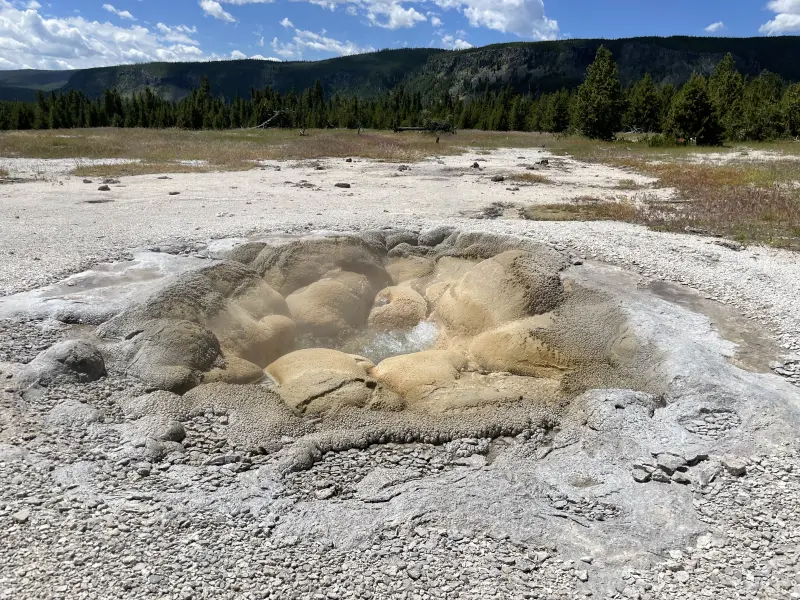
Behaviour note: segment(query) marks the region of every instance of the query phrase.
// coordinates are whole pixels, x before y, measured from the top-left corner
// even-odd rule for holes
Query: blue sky
[[[711,35],[744,36],[800,34],[800,0],[674,0],[668,3],[635,0],[334,0],[0,0],[0,69],[29,68],[66,69],[150,61],[205,60],[253,57],[274,60],[312,60],[385,48],[430,46],[459,49],[499,42],[584,37],[626,37],[644,35]]]

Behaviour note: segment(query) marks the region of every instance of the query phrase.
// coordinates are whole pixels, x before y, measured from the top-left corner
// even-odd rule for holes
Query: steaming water
[[[433,322],[425,321],[420,323],[411,330],[380,332],[375,333],[370,340],[359,353],[376,364],[382,360],[389,357],[417,352],[432,348],[436,342],[437,330]]]

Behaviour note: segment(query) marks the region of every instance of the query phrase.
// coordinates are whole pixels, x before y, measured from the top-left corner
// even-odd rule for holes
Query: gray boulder
[[[424,231],[419,236],[418,241],[419,245],[428,246],[436,246],[441,243],[457,229],[451,226],[441,226]]]
[[[47,416],[46,420],[48,424],[61,427],[66,427],[85,426],[97,422],[100,418],[100,411],[89,405],[73,400],[68,400],[57,405],[50,410]]]
[[[68,340],[54,345],[38,355],[32,362],[27,365],[20,374],[18,381],[20,387],[24,389],[36,384],[48,386],[60,380],[67,382],[88,382],[95,381],[105,375],[106,369],[102,354],[93,344],[82,340]]]

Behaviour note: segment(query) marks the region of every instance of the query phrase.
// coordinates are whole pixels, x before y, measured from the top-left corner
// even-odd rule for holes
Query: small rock
[[[588,556],[584,556],[579,559],[580,561],[588,564],[592,564],[593,562],[593,558],[594,557],[586,555]]]
[[[691,483],[690,478],[685,474],[677,471],[673,473],[671,478],[673,482],[684,485]]]
[[[338,188],[349,189],[351,186],[351,184],[347,183],[337,183],[333,185]]]
[[[165,176],[160,176],[156,178],[159,180],[167,180],[172,179],[168,176],[164,175]]]
[[[701,487],[705,487],[714,481],[714,480],[720,471],[719,465],[710,465],[704,468],[703,468],[698,471],[698,482]]]
[[[89,179],[83,179],[83,183],[85,184],[89,184],[93,183],[93,181]]]
[[[505,181],[505,177],[501,175],[496,175],[491,178],[492,183],[493,182],[503,182]]]
[[[710,231],[702,228],[690,226],[686,226],[684,229],[685,232],[698,235],[712,235]]]
[[[575,575],[579,581],[583,582],[587,582],[589,578],[588,573],[586,570],[575,570]]]
[[[694,466],[704,461],[708,460],[708,454],[699,452],[693,452],[685,455],[686,461],[687,466]]]
[[[228,464],[236,463],[241,461],[241,456],[234,454],[227,455],[218,455],[210,458],[206,460],[203,464],[206,466],[220,466]]]
[[[328,488],[317,490],[315,492],[315,497],[320,500],[325,500],[330,498],[335,495],[336,491],[335,487],[328,487]]]
[[[183,424],[177,421],[170,421],[162,432],[156,437],[161,441],[181,442],[186,438],[186,433]]]
[[[651,474],[641,466],[634,466],[632,470],[632,475],[634,480],[639,483],[645,483],[651,480]]]
[[[721,463],[722,465],[728,473],[734,476],[742,476],[746,474],[747,467],[745,459],[729,455],[722,458]]]
[[[746,247],[742,243],[732,240],[722,240],[715,240],[713,243],[719,246],[735,251],[741,251]]]
[[[27,510],[22,510],[17,512],[12,515],[12,519],[17,523],[21,524],[27,522],[30,516],[30,512]]]
[[[684,571],[678,571],[674,576],[677,581],[681,583],[686,583],[688,582],[690,578],[690,574],[688,572]]]
[[[670,453],[660,453],[656,458],[658,467],[669,475],[670,475],[678,469],[686,464],[686,460],[681,456]]]
[[[180,194],[180,192],[176,191],[173,191],[169,192],[170,197],[171,196],[175,196]]]
[[[474,162],[471,166],[471,168],[475,169],[479,169],[480,167],[479,163],[478,162]]]
[[[110,191],[110,187],[109,186],[104,184],[105,185],[101,185],[98,189],[98,191]]]
[[[345,159],[345,162],[348,163],[352,163],[353,161],[353,159],[352,158],[349,158]]]
[[[401,172],[410,170],[410,167],[407,165],[400,165],[397,170]]]
[[[664,483],[670,483],[671,479],[669,475],[663,471],[657,468],[651,475],[651,480],[654,481]]]

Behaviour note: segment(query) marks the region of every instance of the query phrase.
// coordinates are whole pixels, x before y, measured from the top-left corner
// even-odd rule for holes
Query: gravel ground
[[[227,455],[238,450],[222,443],[225,415],[203,414],[187,425],[186,451],[159,462],[118,458],[122,440],[112,428],[87,425],[92,422],[105,425],[125,422],[116,402],[122,396],[141,392],[138,382],[109,378],[87,386],[63,385],[26,397],[24,407],[10,394],[0,394],[0,524],[4,532],[0,546],[4,561],[0,584],[1,598],[244,598],[359,598],[570,598],[587,597],[652,599],[719,598],[800,598],[800,455],[796,444],[742,461],[744,474],[732,475],[718,463],[709,466],[710,484],[692,489],[692,504],[710,531],[685,546],[664,549],[649,568],[623,568],[611,577],[603,571],[603,556],[564,554],[557,545],[537,544],[501,533],[444,527],[423,511],[411,519],[383,522],[372,536],[343,546],[281,530],[289,513],[309,503],[343,502],[358,496],[364,501],[385,502],[380,487],[366,485],[371,472],[403,473],[406,479],[453,476],[482,464],[496,442],[470,439],[442,446],[419,444],[374,446],[366,450],[327,455],[310,470],[292,475],[281,489],[257,490],[272,497],[270,502],[244,509],[231,499],[253,497],[252,484],[273,459],[259,454],[221,467],[208,464],[208,452]],[[573,514],[587,521],[615,518],[597,506],[572,506]],[[507,440],[505,451],[537,446],[537,431],[524,440]],[[63,411],[64,398],[83,407],[82,411]],[[599,577],[607,584],[602,594],[590,585]],[[185,490],[195,499],[186,502]]]
[[[308,510],[324,511],[325,503],[374,502],[376,520],[385,501],[378,476],[402,477],[403,481],[457,481],[463,473],[480,472],[496,453],[511,452],[542,456],[540,431],[509,440],[468,440],[449,445],[386,445],[332,455],[278,485],[263,476],[276,457],[228,446],[224,433],[228,416],[209,412],[184,423],[187,439],[172,453],[150,442],[127,439],[119,400],[144,392],[138,382],[109,377],[88,385],[62,384],[22,395],[0,385],[0,556],[0,598],[404,598],[640,598],[644,599],[725,598],[800,598],[800,455],[795,443],[753,454],[735,473],[713,458],[704,465],[706,482],[691,486],[691,503],[708,533],[654,556],[647,564],[625,564],[624,558],[566,552],[561,544],[447,525],[433,510],[375,525],[372,536],[334,545],[327,536],[297,535],[290,524]],[[127,178],[109,193],[54,172],[55,182],[3,186],[0,202],[0,291],[9,294],[55,281],[90,264],[127,256],[133,248],[158,245],[160,249],[195,255],[212,239],[281,233],[391,226],[420,227],[439,224],[531,236],[585,257],[620,265],[649,279],[679,282],[733,307],[774,333],[786,354],[772,369],[793,381],[800,379],[800,262],[793,253],[763,248],[732,251],[704,237],[658,233],[619,223],[554,223],[472,218],[497,198],[519,203],[551,201],[588,194],[615,197],[619,180],[637,177],[624,171],[566,161],[539,168],[553,181],[510,191],[490,177],[520,170],[547,154],[511,149],[480,157],[482,170],[470,169],[474,156],[435,159],[401,172],[393,165],[366,162],[320,161],[324,169],[286,163],[244,173]],[[76,331],[33,319],[0,320],[0,381],[8,380],[41,350]],[[621,518],[613,505],[551,498],[553,509],[586,525]],[[350,190],[333,188],[335,182],[351,182]],[[652,480],[648,491],[667,484]],[[112,202],[87,204],[100,197]]]

